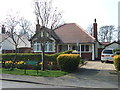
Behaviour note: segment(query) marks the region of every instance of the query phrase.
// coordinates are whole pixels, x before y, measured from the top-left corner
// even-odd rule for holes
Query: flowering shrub
[[[14,62],[11,61],[5,61],[5,64],[10,64]]]
[[[77,54],[61,54],[63,55],[59,55],[57,58],[57,61],[61,70],[71,72],[77,69],[80,61],[80,56]]]
[[[114,65],[117,71],[118,71],[120,66],[119,67],[120,59],[120,55],[115,55],[114,58],[113,63],[114,61]]]
[[[23,61],[17,61],[19,62],[15,62],[15,64],[27,64]]]

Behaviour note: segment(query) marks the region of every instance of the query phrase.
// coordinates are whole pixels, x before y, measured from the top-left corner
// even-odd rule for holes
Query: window
[[[113,54],[113,51],[111,50],[105,50],[104,49],[103,54]]]
[[[49,43],[49,51],[53,51],[53,43]]]
[[[45,49],[43,50],[48,51],[47,49],[48,47],[48,43],[45,44]]]
[[[50,52],[54,51],[54,43],[46,43],[45,46],[45,52]],[[42,50],[41,51],[41,47],[40,43],[34,43],[33,48],[34,51],[37,52],[41,52]]]
[[[40,51],[41,49],[40,43],[37,43],[37,51]]]
[[[81,45],[81,51],[90,51],[90,46],[88,45]]]
[[[33,47],[34,51],[41,51],[41,47],[40,43],[36,43],[38,42],[34,43]]]
[[[85,45],[85,51],[89,51],[89,45]]]
[[[84,45],[81,45],[81,51],[84,51]]]

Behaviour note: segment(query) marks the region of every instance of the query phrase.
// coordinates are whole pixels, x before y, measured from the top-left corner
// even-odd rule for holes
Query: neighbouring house
[[[3,24],[2,27],[0,37],[0,52],[3,53],[14,53],[15,51],[15,45],[11,37],[12,35],[8,32],[5,31],[5,28]],[[18,53],[27,53],[31,52],[31,45],[29,41],[28,40],[27,36],[25,35],[20,36],[15,33],[14,34],[15,40],[17,41],[18,40],[18,45],[17,50],[18,48]],[[19,40],[17,39],[19,38]]]
[[[39,23],[39,19],[37,24],[36,27],[36,33],[31,39],[31,45],[33,49],[33,52],[36,53],[40,53],[42,52],[41,48],[41,44],[42,38],[44,35],[47,36],[47,40],[49,38],[51,42],[47,41],[46,40],[45,49],[45,53],[50,53],[50,54],[64,51],[69,50],[74,50],[78,51],[78,52],[82,58],[93,60],[94,60],[99,57],[98,51],[99,48],[103,48],[100,44],[97,39],[97,27],[96,18],[95,21],[93,24],[94,31],[92,32],[94,32],[93,36],[92,36],[86,32],[83,28],[74,23],[71,23],[65,24],[59,27],[54,30],[49,29],[44,27],[41,27]]]
[[[106,45],[105,48],[106,49],[110,49],[108,48],[115,49],[120,48],[120,42],[117,42],[115,41],[111,43]]]

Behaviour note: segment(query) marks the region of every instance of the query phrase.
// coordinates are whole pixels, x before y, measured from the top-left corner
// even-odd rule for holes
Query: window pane
[[[89,45],[86,45],[85,48],[86,50],[84,51],[89,51]]]
[[[84,51],[84,45],[81,45],[81,51]]]
[[[49,51],[53,51],[53,44],[51,43],[49,43]]]
[[[33,48],[33,50],[36,51],[36,45],[34,43]]]
[[[48,44],[46,42],[45,47],[45,51],[47,51],[47,46]]]

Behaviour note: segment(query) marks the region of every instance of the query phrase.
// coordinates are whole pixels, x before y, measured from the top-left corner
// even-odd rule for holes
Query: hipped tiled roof
[[[87,33],[86,31],[81,28],[81,27],[74,23],[68,23],[70,24],[66,24],[61,26],[54,30],[55,32],[62,42],[63,43],[94,43],[95,42],[95,38]]]

